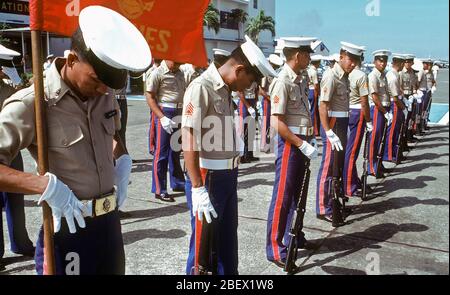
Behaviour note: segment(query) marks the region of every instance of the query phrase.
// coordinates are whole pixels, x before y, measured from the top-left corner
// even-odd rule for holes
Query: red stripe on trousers
[[[393,150],[394,134],[397,122],[398,110],[397,106],[395,105],[394,104],[393,116],[393,120],[391,125],[390,136],[389,134],[388,153],[388,160],[391,161],[392,161],[393,157]]]
[[[275,203],[274,214],[273,218],[271,239],[274,257],[275,260],[280,260],[280,256],[279,249],[277,241],[280,213],[282,205],[285,189],[287,173],[289,161],[289,157],[291,148],[291,144],[285,142],[285,145],[282,157],[281,173],[279,183],[276,201]]]
[[[198,260],[201,242],[202,223],[199,219],[197,214],[196,213],[195,232],[195,260],[194,264],[196,268],[199,266]],[[205,184],[207,174],[208,170],[203,168],[200,169],[203,184]]]
[[[373,121],[375,123],[373,126],[373,128],[371,136],[371,147],[369,157],[370,164],[371,174],[375,175],[376,174],[373,163],[374,164],[373,160],[375,148],[375,139],[377,131],[378,119],[378,110],[375,106],[374,108]]]
[[[158,194],[160,194],[160,187],[158,173],[158,163],[160,154],[161,144],[161,125],[159,120],[157,120],[157,145],[153,162],[154,164],[154,169],[155,185],[156,189],[155,193]]]
[[[194,264],[197,269],[199,265],[199,255],[201,240],[202,226],[202,222],[199,220],[198,215],[199,214],[196,214],[195,229],[195,260]]]
[[[263,126],[261,134],[261,139],[262,145],[264,145],[266,144],[266,140],[267,122],[267,103],[266,99],[263,98]],[[264,146],[261,147],[264,148]]]
[[[353,169],[354,169],[355,159],[356,150],[357,150],[360,139],[360,137],[362,133],[362,129],[364,121],[364,114],[361,110],[359,122],[358,124],[357,131],[354,141],[352,151],[350,157],[350,161],[347,173],[347,195],[351,195],[351,185]]]

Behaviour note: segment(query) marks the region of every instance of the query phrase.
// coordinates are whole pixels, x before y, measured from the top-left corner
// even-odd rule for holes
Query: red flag
[[[152,53],[155,58],[166,59],[184,63],[189,63],[199,66],[207,66],[207,58],[203,35],[203,15],[210,0],[81,0],[30,0],[30,26],[32,30],[41,30],[69,36],[75,31],[78,25],[78,15],[83,8],[92,5],[101,5],[117,11],[129,19],[141,32],[151,47]]]

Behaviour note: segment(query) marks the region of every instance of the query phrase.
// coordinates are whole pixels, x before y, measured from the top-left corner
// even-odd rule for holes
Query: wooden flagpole
[[[42,48],[41,31],[37,30],[32,30],[31,32],[33,72],[35,95],[36,134],[38,149],[38,171],[40,175],[44,175],[48,170],[48,160],[47,137],[47,127],[44,96],[43,65],[42,58]],[[43,202],[43,217],[44,239],[44,274],[51,275],[56,275],[54,250],[53,231],[53,222],[51,209],[46,202]]]

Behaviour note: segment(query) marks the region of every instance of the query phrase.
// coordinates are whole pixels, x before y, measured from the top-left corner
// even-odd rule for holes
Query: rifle
[[[387,135],[387,128],[388,130],[387,121],[386,124],[384,126],[383,133],[377,156],[377,165],[376,176],[378,179],[381,175],[381,167],[383,159],[384,152]]]
[[[196,239],[195,244],[195,248],[198,249],[198,256],[193,267],[192,266],[191,275],[217,275],[218,266],[217,262],[216,241],[214,231],[215,233],[216,221],[213,217],[212,223],[207,223],[205,219],[201,221],[196,217],[195,235]],[[200,239],[196,238],[200,235]],[[198,231],[200,227],[200,233]],[[199,244],[198,246],[197,241]]]
[[[367,187],[368,171],[369,157],[368,153],[369,141],[369,133],[366,128],[365,135],[364,147],[363,158],[363,173],[361,177],[362,189],[362,194],[361,199],[363,200],[367,200]]]
[[[333,169],[333,175],[331,183],[329,187],[330,193],[333,197],[332,208],[332,226],[337,227],[341,226],[345,224],[345,203],[347,199],[344,194],[341,183],[341,176],[338,156],[339,152],[336,150],[334,150]],[[342,206],[340,200],[338,199],[342,198]]]
[[[300,194],[297,204],[296,210],[294,212],[293,222],[291,226],[289,234],[290,238],[289,244],[287,250],[287,255],[284,270],[286,272],[289,274],[293,273],[297,267],[294,262],[297,260],[298,249],[297,240],[299,232],[303,229],[303,222],[306,209],[305,210],[306,205],[310,176],[311,172],[309,168],[310,164],[310,160],[306,160],[305,165],[305,173],[302,182]]]

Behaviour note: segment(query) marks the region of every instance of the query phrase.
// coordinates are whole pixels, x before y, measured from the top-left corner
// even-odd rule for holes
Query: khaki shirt
[[[146,91],[156,93],[156,98],[158,103],[183,103],[183,96],[186,88],[186,84],[185,80],[184,73],[180,70],[174,73],[169,70],[164,60],[161,65],[155,70],[151,73],[150,78],[147,82],[146,87]]]
[[[388,90],[391,98],[392,97],[397,97],[402,95],[402,93],[400,85],[400,75],[397,70],[393,69],[392,69],[386,74],[386,78],[388,83]]]
[[[416,77],[413,71],[406,71],[406,69],[405,69],[400,72],[401,83],[401,87],[404,94],[405,95],[412,95],[416,87]]]
[[[337,62],[333,68],[327,69],[323,76],[321,83],[321,90],[320,101],[330,102],[329,111],[342,112],[349,112],[349,83],[348,76]]]
[[[49,170],[71,189],[79,199],[90,199],[112,191],[114,183],[113,144],[113,136],[115,132],[114,116],[108,113],[114,110],[114,102],[113,91],[109,91],[110,95],[93,98],[83,103],[63,81],[59,72],[65,61],[57,58],[48,71],[44,84],[44,89],[46,100]],[[0,114],[0,163],[8,166],[21,150],[27,148],[35,160],[37,160],[37,145],[35,133],[34,86],[21,90],[5,101],[3,110]]]
[[[426,74],[424,70],[420,70],[417,74],[417,76],[418,86],[420,90],[425,91],[427,90],[427,79]]]
[[[221,77],[213,62],[206,71],[191,83],[186,91],[184,98],[182,121],[182,127],[190,128],[194,129],[194,134],[201,158],[208,159],[231,159],[239,155],[236,143],[236,135],[234,125],[234,109],[230,90]]]
[[[2,81],[0,79],[0,111],[2,110],[2,106],[5,100],[15,93],[16,91],[14,88],[6,84]]]
[[[191,82],[200,76],[200,73],[196,71],[192,70],[194,71],[187,71],[184,73],[186,84],[186,86],[190,85]]]
[[[278,77],[274,79],[270,87],[269,91],[271,99],[271,111],[272,115],[284,115],[286,123],[289,127],[297,127],[302,126],[311,127],[312,125],[311,118],[307,96],[303,95],[300,83],[301,76],[296,74],[286,63],[280,72]]]
[[[310,66],[307,71],[308,72],[309,80],[309,89],[314,89],[314,86],[317,84],[319,84],[318,75],[318,71],[315,66]]]
[[[364,72],[357,68],[356,68],[349,74],[350,94],[349,101],[350,105],[357,105],[361,103],[361,97],[370,95],[369,94],[368,82],[368,78],[367,76]]]
[[[428,91],[429,89],[430,91],[433,86],[435,82],[435,80],[434,75],[432,71],[428,70],[427,72],[426,70],[426,75],[427,87]]]
[[[263,77],[261,81],[261,88],[264,89],[267,93],[269,90],[269,88],[272,83],[274,79],[274,77]]]
[[[381,103],[390,104],[390,100],[388,88],[388,83],[386,77],[386,73],[381,73],[378,69],[374,68],[372,72],[370,73],[368,77],[369,83],[369,92],[371,95],[375,93],[378,94]],[[369,101],[373,101],[372,97],[371,96]]]

